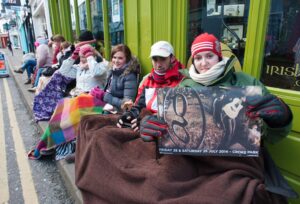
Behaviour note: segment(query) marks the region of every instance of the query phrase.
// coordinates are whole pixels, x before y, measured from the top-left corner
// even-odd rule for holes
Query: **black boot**
[[[22,75],[23,71],[20,67],[19,69],[13,71],[16,73],[21,73]]]
[[[30,84],[31,83],[31,79],[29,79],[23,84]]]
[[[70,154],[65,157],[65,161],[70,164],[70,163],[74,163],[75,161],[75,153],[71,153],[73,154]]]

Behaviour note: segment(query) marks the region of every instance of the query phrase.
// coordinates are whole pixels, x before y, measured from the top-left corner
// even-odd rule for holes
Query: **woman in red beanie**
[[[263,147],[261,147],[261,153],[259,157],[248,157],[244,158],[232,157],[203,156],[199,157],[185,156],[176,156],[177,165],[185,159],[186,169],[194,173],[193,179],[184,181],[181,180],[185,187],[183,191],[189,189],[192,185],[192,180],[198,183],[195,189],[199,189],[198,193],[199,203],[287,203],[286,197],[294,197],[295,193],[288,185],[275,166],[272,160]],[[268,142],[274,143],[283,138],[287,135],[291,128],[292,118],[292,114],[288,106],[280,99],[274,95],[270,94],[261,82],[251,76],[241,72],[235,72],[233,65],[235,58],[227,58],[222,56],[221,48],[219,40],[212,34],[205,33],[196,37],[191,46],[192,64],[188,70],[183,70],[185,77],[179,86],[186,87],[197,87],[220,86],[224,87],[241,86],[260,86],[262,89],[262,97],[251,101],[245,101],[248,106],[246,114],[250,117],[254,118],[259,117],[264,121],[262,138]],[[168,130],[168,128],[165,122],[158,120],[156,116],[145,116],[140,124],[140,136],[145,142],[155,141],[157,137],[163,137]],[[226,125],[222,126],[225,135],[230,135],[225,141],[221,143],[225,149],[234,149],[227,140],[241,140],[241,130],[235,127],[238,125],[237,119],[230,119],[222,117]],[[180,166],[171,170],[172,174],[177,175],[173,171],[177,170],[179,175]],[[186,192],[183,197],[188,195],[192,197],[193,194]],[[166,165],[161,158],[160,165]],[[162,157],[167,161],[168,154]],[[185,200],[185,203],[191,203],[191,200]],[[212,94],[212,98],[219,99]],[[168,174],[168,169],[164,171]]]

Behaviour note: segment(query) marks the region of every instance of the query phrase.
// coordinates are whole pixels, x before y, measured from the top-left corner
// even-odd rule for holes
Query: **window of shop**
[[[123,0],[109,0],[108,6],[109,24],[109,29],[111,41],[111,45],[115,45],[117,44],[124,43],[124,29],[123,10]]]
[[[300,22],[300,2],[293,0],[273,0],[272,2],[267,32],[266,36],[266,40],[263,65],[262,69],[261,80],[265,85],[285,89],[295,90],[300,91]]]
[[[83,3],[79,5],[78,9],[79,11],[78,10],[79,14],[79,18],[80,30],[81,31],[87,30],[87,22],[86,7],[86,2],[83,2]]]
[[[76,39],[76,19],[75,14],[74,1],[70,1],[70,8],[71,18],[72,30],[73,38]]]
[[[104,41],[103,22],[102,4],[102,0],[92,0],[90,1],[91,5],[91,9],[92,27],[92,31],[97,41],[98,50],[100,51],[103,56],[104,52],[104,47],[103,43]]]
[[[207,32],[215,35],[219,39],[227,46],[222,46],[222,50],[228,50],[229,47],[234,54],[238,57],[242,65],[244,57],[244,52],[246,40],[246,31],[248,19],[249,4],[249,0],[189,0],[189,12],[188,35],[188,46],[187,57],[190,58],[190,46],[195,37],[203,32]]]
[[[74,2],[72,1],[70,1],[70,5],[71,17],[72,29],[73,33],[75,33],[76,27],[75,13]]]

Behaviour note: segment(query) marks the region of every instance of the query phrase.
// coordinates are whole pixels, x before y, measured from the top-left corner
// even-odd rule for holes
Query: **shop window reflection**
[[[71,17],[72,31],[73,39],[77,39],[76,34],[76,19],[75,14],[74,1],[70,1],[70,7]]]
[[[102,4],[102,0],[92,0],[90,1],[91,7],[92,27],[92,31],[97,42],[96,49],[100,52],[103,57],[104,55],[104,38],[103,25],[103,21]]]
[[[189,0],[189,15],[188,46],[189,48],[194,38],[201,33],[206,32],[214,34],[217,37],[226,45],[226,49],[230,48],[233,53],[238,57],[241,63],[243,63],[244,56],[244,52],[246,40],[246,30],[248,18],[249,0]],[[190,52],[188,49],[187,53],[187,57],[190,57]]]
[[[124,29],[123,10],[123,0],[109,0],[108,6],[109,16],[109,28],[111,44],[112,46],[115,45],[122,43],[124,43]]]
[[[300,91],[300,73],[299,69],[300,57],[300,23],[299,25],[300,17],[300,0],[273,0],[272,2],[267,32],[266,36],[265,53],[262,70],[261,80],[265,85],[279,88]]]
[[[82,2],[84,3],[80,4],[78,8],[79,16],[80,31],[84,31],[87,30],[87,21],[86,6],[86,2]]]

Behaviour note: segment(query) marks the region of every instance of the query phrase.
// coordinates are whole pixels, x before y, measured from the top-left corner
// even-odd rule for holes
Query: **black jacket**
[[[125,100],[131,99],[134,102],[137,93],[138,83],[138,78],[140,70],[140,66],[137,60],[134,57],[129,63],[127,67],[121,70],[110,70],[108,74],[108,78],[107,83],[104,90],[106,91],[105,95],[104,96],[104,102],[108,103],[114,106],[115,108],[120,109],[122,104]]]

